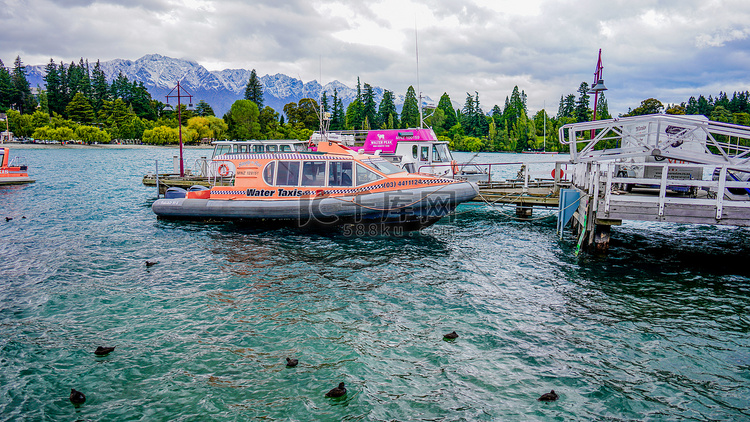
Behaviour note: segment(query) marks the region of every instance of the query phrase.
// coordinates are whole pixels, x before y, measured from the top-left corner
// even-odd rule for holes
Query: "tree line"
[[[385,90],[378,104],[372,85],[357,80],[355,99],[345,108],[337,90],[321,93],[320,100],[306,98],[284,105],[283,114],[264,104],[263,88],[255,70],[251,72],[243,98],[234,102],[229,111],[219,118],[207,102],[200,100],[194,110],[182,105],[180,122],[175,107],[153,99],[141,82],[131,81],[121,73],[109,84],[98,60],[92,67],[85,59],[68,64],[51,61],[45,67],[45,87],[30,88],[24,67],[19,55],[11,68],[6,68],[0,60],[0,112],[7,113],[10,129],[16,136],[64,141],[105,142],[121,139],[134,139],[153,144],[178,143],[178,126],[182,126],[183,142],[192,143],[202,140],[225,139],[307,139],[319,128],[321,111],[326,115],[330,130],[360,130],[420,127],[419,101],[413,86],[408,86],[401,114],[397,110],[393,91]],[[448,141],[453,151],[486,151],[561,150],[566,147],[557,141],[558,128],[569,123],[589,121],[594,118],[589,85],[583,81],[576,92],[561,96],[556,115],[550,116],[543,109],[529,117],[526,93],[515,86],[503,106],[495,105],[487,112],[483,109],[478,92],[467,93],[462,107],[455,108],[449,95],[444,93],[436,106],[424,110],[424,123],[434,129],[439,139]],[[665,105],[653,98],[646,99],[637,107],[619,116],[628,116],[655,113],[680,114],[700,114],[717,121],[750,125],[750,93],[734,92],[731,98],[724,92],[714,97],[692,97],[684,103]],[[611,118],[605,95],[600,93],[596,107],[598,120]]]

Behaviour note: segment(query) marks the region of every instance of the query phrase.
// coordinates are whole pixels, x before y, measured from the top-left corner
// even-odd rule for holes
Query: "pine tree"
[[[23,66],[20,56],[17,56],[11,76],[12,91],[11,96],[11,104],[22,114],[32,113],[36,105],[36,101],[31,93],[30,85],[26,77],[25,66]]]
[[[256,104],[260,111],[263,107],[263,92],[262,85],[256,74],[256,70],[252,69],[245,91],[245,99],[252,101]]]
[[[95,114],[93,108],[83,93],[77,92],[66,108],[66,113],[69,119],[78,123],[87,124],[93,121],[95,117]]]
[[[376,104],[374,96],[373,88],[368,83],[364,83],[364,93],[362,97],[362,105],[363,107],[362,111],[364,119],[368,122],[368,125],[372,128],[376,128],[380,126],[379,120],[377,114]]]
[[[409,86],[406,94],[401,116],[401,128],[415,128],[419,127],[419,108],[415,91],[413,86]]]
[[[578,90],[579,95],[578,99],[576,103],[575,112],[575,117],[577,122],[582,122],[589,121],[589,100],[590,96],[588,94],[589,86],[584,80],[581,84]]]
[[[46,84],[47,100],[49,114],[57,113],[63,116],[66,104],[62,102],[64,101],[62,90],[62,79],[58,71],[58,68],[52,58],[45,68],[46,73],[43,78]]]
[[[212,108],[206,101],[202,100],[201,100],[197,103],[196,108],[196,114],[199,116],[204,117],[211,116],[215,116],[214,110]]]
[[[330,130],[340,130],[344,129],[345,123],[345,117],[342,103],[338,96],[337,89],[334,89],[333,103],[333,107],[330,125]]]
[[[398,125],[398,114],[396,109],[394,96],[392,91],[384,90],[383,97],[380,103],[378,113],[378,119],[381,127],[385,124],[385,128],[392,129]]]
[[[0,112],[6,112],[9,108],[11,103],[12,89],[11,77],[9,72],[4,66],[2,60],[0,60]]]
[[[457,124],[458,122],[455,110],[453,108],[452,103],[448,94],[444,93],[441,97],[438,104],[438,108],[443,110],[445,117],[445,121],[443,125],[443,129],[448,130]]]
[[[110,100],[110,88],[107,82],[105,74],[101,68],[99,60],[98,59],[92,72],[92,105],[95,111],[98,113],[102,106],[104,101]]]

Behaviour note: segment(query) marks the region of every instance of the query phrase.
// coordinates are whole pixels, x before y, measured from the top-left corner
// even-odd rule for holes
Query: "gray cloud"
[[[455,102],[463,103],[466,93],[479,92],[484,110],[503,103],[516,84],[528,94],[530,111],[538,110],[544,104],[554,114],[560,96],[575,92],[582,80],[591,84],[598,50],[602,48],[610,110],[618,114],[638,105],[644,98],[655,97],[666,103],[685,101],[692,95],[711,95],[749,89],[750,3],[743,0],[720,0],[709,2],[696,0],[570,1],[537,0],[525,13],[516,13],[517,2],[499,2],[500,7],[471,2],[413,0],[388,15],[379,14],[378,2],[352,4],[342,1],[259,0],[255,2],[202,0],[179,1],[161,0],[110,1],[79,0],[5,1],[0,11],[4,42],[0,44],[0,56],[7,65],[19,54],[27,65],[80,59],[135,59],[150,53],[192,59],[210,68],[254,68],[261,74],[283,73],[306,80],[321,79],[323,83],[336,79],[353,86],[358,76],[365,82],[403,93],[409,85],[417,86],[414,28],[397,26],[395,17],[410,17],[412,3],[427,8],[435,19],[444,23],[432,26],[429,16],[414,16],[415,25],[419,30],[419,79],[421,91],[435,99],[447,91]],[[357,23],[340,16],[353,16],[382,30],[364,45],[336,35],[346,30],[361,30]],[[377,39],[387,33],[400,41]],[[346,8],[347,14],[325,13]]]

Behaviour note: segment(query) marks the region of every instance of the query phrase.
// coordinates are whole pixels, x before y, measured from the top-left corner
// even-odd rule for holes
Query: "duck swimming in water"
[[[289,367],[294,367],[298,365],[298,359],[291,358],[287,357],[286,359],[287,363],[286,366]]]
[[[543,401],[547,402],[554,401],[558,399],[558,396],[553,389],[548,393],[546,393],[542,395],[542,396],[538,398],[538,401]]]
[[[453,340],[457,338],[458,338],[458,334],[454,331],[450,333],[444,335],[444,339],[449,340]]]
[[[330,397],[334,398],[341,397],[345,395],[347,391],[344,385],[345,385],[344,382],[341,382],[338,387],[331,389],[327,394],[326,392],[325,397]]]
[[[115,347],[108,347],[98,346],[94,353],[98,356],[105,356],[115,350]]]
[[[70,398],[71,403],[75,405],[80,405],[84,403],[86,399],[85,395],[81,392],[74,389],[71,389]]]

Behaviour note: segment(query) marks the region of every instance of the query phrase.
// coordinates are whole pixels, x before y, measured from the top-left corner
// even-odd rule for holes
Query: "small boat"
[[[454,210],[458,204],[471,200],[477,195],[478,189],[475,183],[423,174],[410,174],[381,157],[361,154],[344,145],[330,141],[320,141],[316,151],[279,153],[228,152],[213,158],[212,165],[218,165],[216,171],[234,182],[229,186],[195,186],[187,190],[174,187],[167,190],[165,197],[154,202],[151,208],[158,218],[212,221],[234,221],[266,226],[273,223],[303,227],[334,226],[352,224],[375,224],[401,227],[407,230],[414,230],[431,225]]]
[[[459,163],[453,157],[448,147],[448,142],[438,140],[433,130],[429,128],[414,129],[396,129],[374,130],[369,131],[363,146],[352,148],[362,153],[381,156],[394,164],[411,173],[417,172],[463,180],[474,181],[487,179],[487,167],[470,163]]]
[[[21,157],[15,157],[10,160],[8,148],[0,148],[0,185],[33,183],[35,180],[29,177],[25,158]]]

